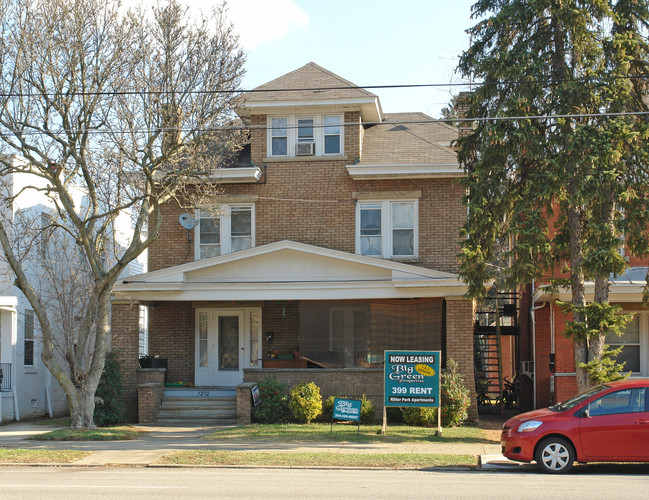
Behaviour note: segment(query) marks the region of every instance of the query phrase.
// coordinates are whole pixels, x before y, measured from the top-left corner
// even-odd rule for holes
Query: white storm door
[[[208,310],[197,310],[195,385],[200,386],[231,386],[243,382],[244,352],[244,315],[242,311]]]

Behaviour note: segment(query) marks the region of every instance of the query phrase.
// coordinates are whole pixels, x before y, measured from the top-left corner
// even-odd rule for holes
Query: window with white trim
[[[312,155],[316,156],[343,155],[343,114],[330,115],[290,116],[280,117],[268,117],[268,149],[270,157],[291,157]],[[311,148],[307,147],[308,144],[312,144]]]
[[[216,256],[246,249],[254,246],[254,205],[248,204],[222,205],[221,212],[218,216],[213,216],[208,210],[197,210],[198,223],[196,227],[196,252],[197,260]]]
[[[418,205],[417,200],[382,200],[378,201],[363,201],[357,203],[356,224],[356,253],[364,255],[388,258],[418,257]]]
[[[606,343],[612,348],[622,347],[622,350],[616,359],[618,363],[625,363],[623,370],[625,372],[631,371],[634,375],[649,376],[649,313],[645,312],[636,312],[624,328],[621,337],[610,333],[606,338]]]
[[[24,313],[24,366],[34,366],[34,338],[35,316],[33,310],[26,309]]]

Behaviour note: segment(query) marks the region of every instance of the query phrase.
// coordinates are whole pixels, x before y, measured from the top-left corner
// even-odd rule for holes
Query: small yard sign
[[[335,398],[334,403],[333,418],[338,420],[353,421],[360,421],[361,404],[361,400],[352,400]]]
[[[254,406],[257,406],[261,401],[260,393],[259,389],[257,385],[256,385],[251,388],[251,395],[253,400]]]
[[[360,430],[360,417],[362,401],[360,400],[347,399],[339,398],[334,398],[334,405],[331,423],[331,430],[333,430],[333,424],[334,420],[349,421],[353,421],[357,423],[358,431]]]

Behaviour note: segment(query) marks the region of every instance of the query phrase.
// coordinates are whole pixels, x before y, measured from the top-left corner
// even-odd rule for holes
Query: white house
[[[41,360],[42,347],[38,322],[28,300],[14,285],[14,275],[3,257],[0,261],[0,422],[47,416],[60,416],[68,413],[68,406],[64,392]],[[12,203],[4,208],[2,214],[6,227],[12,228],[16,243],[32,244],[32,258],[22,262],[32,284],[36,282],[41,298],[52,297],[62,292],[53,288],[47,271],[38,257],[48,258],[50,274],[58,269],[57,263],[80,257],[73,242],[49,242],[43,235],[41,229],[47,226],[57,216],[53,202],[36,187],[45,187],[45,180],[34,175],[21,172],[3,176],[0,186],[2,200],[12,199]],[[125,245],[129,234],[130,218],[125,214],[117,218],[114,230],[116,246]],[[57,310],[53,300],[47,300],[54,330],[63,338],[62,333],[66,326]],[[146,272],[146,255],[142,255],[139,261],[133,262],[122,276]],[[80,189],[72,189],[76,206],[83,207],[86,202],[85,193]],[[10,160],[16,162],[21,161],[15,157]]]

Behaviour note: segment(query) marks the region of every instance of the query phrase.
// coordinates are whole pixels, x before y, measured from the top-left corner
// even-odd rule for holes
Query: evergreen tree
[[[649,207],[646,197],[649,174],[649,123],[646,116],[632,112],[647,112],[645,100],[649,49],[646,36],[649,17],[647,0],[479,0],[473,7],[473,17],[481,20],[470,30],[473,43],[460,59],[459,70],[479,83],[468,104],[468,117],[491,118],[476,122],[473,133],[458,140],[459,158],[466,170],[467,203],[469,210],[461,258],[461,276],[468,282],[471,296],[484,297],[486,283],[497,274],[512,288],[551,273],[559,277],[554,284],[571,286],[572,301],[566,306],[574,318],[568,333],[573,336],[578,387],[581,391],[593,383],[592,373],[600,373],[606,332],[620,332],[625,319],[592,326],[594,313],[609,317],[619,311],[608,303],[608,285],[610,273],[622,273],[627,265],[619,249],[625,245],[638,256],[649,255],[648,233]],[[594,306],[586,301],[585,282],[595,281]],[[507,261],[506,270],[489,264],[499,260]],[[502,255],[496,255],[504,242],[511,242]]]

